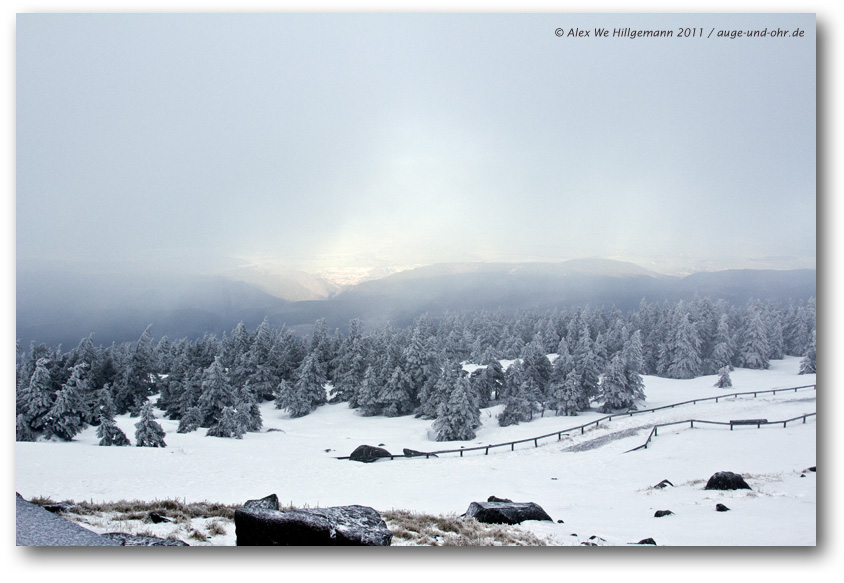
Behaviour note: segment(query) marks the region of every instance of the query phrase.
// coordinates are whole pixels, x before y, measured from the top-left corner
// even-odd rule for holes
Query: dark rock
[[[494,524],[518,524],[527,520],[552,521],[551,517],[537,504],[532,502],[523,503],[513,502],[472,502],[464,516],[474,518],[480,522]]]
[[[551,479],[552,481],[557,480],[558,480],[558,478],[552,477]]]
[[[711,476],[704,489],[707,490],[724,490],[751,489],[741,476],[732,472],[724,471],[726,472],[718,472]]]
[[[406,457],[418,457],[420,456],[433,457],[435,458],[439,456],[431,453],[417,451],[411,449],[405,448],[403,450],[403,455]]]
[[[46,504],[41,507],[50,512],[58,514],[69,511],[75,507],[75,505],[67,502],[61,502],[57,503],[51,504]]]
[[[112,541],[119,543],[120,546],[191,546],[181,540],[171,539],[165,539],[157,537],[148,536],[134,535],[123,533],[114,532],[101,535]]]
[[[120,546],[117,542],[107,539],[59,515],[46,511],[40,506],[16,497],[16,546],[59,547]]]
[[[655,539],[651,538],[645,538],[634,544],[641,545],[656,545]]]
[[[806,476],[806,474],[801,474],[800,476],[801,478],[805,478]]]
[[[150,522],[157,524],[167,522],[167,523],[172,522],[172,519],[166,517],[156,512],[151,512],[147,515]]]
[[[488,497],[487,502],[499,502],[510,503],[513,501],[512,500],[504,498],[499,498],[493,495],[492,495]]]
[[[338,507],[286,510],[282,511],[259,508],[244,508],[235,510],[235,522],[237,541],[237,546],[390,546],[392,538],[392,534],[379,514],[373,508],[354,505]]]
[[[813,466],[809,468],[809,471],[814,472],[816,472],[816,466]]]
[[[379,447],[383,447],[386,445],[383,443],[378,444]]]
[[[665,488],[665,487],[669,486],[673,487],[674,485],[669,480],[665,479],[661,481],[661,482],[654,486],[654,488],[661,489]]]
[[[244,505],[244,508],[253,508],[273,510],[279,510],[279,501],[277,495],[273,493],[263,498],[259,499],[248,500]]]
[[[675,514],[672,511],[668,510],[659,510],[655,512],[654,517],[662,517]]]
[[[565,522],[561,519],[559,519],[558,518],[557,523],[562,524]]]
[[[729,511],[730,509],[723,504],[719,503],[717,503],[716,506],[716,511],[721,512]]]
[[[354,450],[350,456],[349,460],[367,463],[374,462],[381,458],[388,457],[392,457],[392,454],[386,450],[378,447],[367,445],[361,445]]]

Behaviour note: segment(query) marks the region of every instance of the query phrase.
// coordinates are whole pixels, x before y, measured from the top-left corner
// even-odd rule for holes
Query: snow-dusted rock
[[[235,523],[238,546],[390,546],[392,539],[392,534],[377,511],[369,507],[357,505],[323,508],[286,510],[282,511],[259,508],[243,508],[235,511]]]
[[[350,460],[370,463],[384,457],[393,457],[389,451],[380,447],[365,445],[360,445],[350,455]]]
[[[159,513],[155,512],[150,512],[147,516],[147,520],[155,524],[164,523],[171,523],[173,520]]]
[[[275,510],[279,510],[279,500],[276,494],[274,493],[260,499],[249,500],[244,504],[244,508],[253,508]]]
[[[711,476],[704,489],[707,490],[725,490],[750,489],[750,487],[740,475],[727,471],[722,472],[718,472]]]
[[[472,502],[465,514],[466,517],[474,518],[480,522],[495,524],[517,524],[529,520],[552,521],[551,517],[537,504],[532,502],[491,502]]]
[[[407,448],[403,448],[403,455],[406,457],[421,457],[419,456],[432,457],[436,458],[439,457],[435,454],[424,452],[419,451]]]
[[[118,532],[104,533],[102,536],[117,543],[121,546],[191,546],[181,540],[173,539],[166,539],[157,537],[136,535]]]

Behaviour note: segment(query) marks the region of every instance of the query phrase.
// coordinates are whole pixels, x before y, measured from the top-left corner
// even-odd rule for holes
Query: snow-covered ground
[[[435,442],[428,437],[432,422],[414,418],[361,417],[345,404],[324,405],[307,417],[293,419],[267,402],[263,407],[264,431],[237,440],[206,437],[203,430],[187,434],[176,434],[177,422],[158,418],[166,433],[167,448],[98,447],[94,428],[89,428],[69,443],[16,443],[16,490],[25,497],[100,501],[172,499],[238,504],[276,492],[283,504],[311,507],[362,504],[380,510],[405,509],[432,514],[462,514],[471,502],[485,500],[491,495],[540,504],[557,523],[529,522],[522,526],[558,545],[577,545],[595,535],[610,545],[626,545],[649,537],[664,546],[816,545],[816,473],[803,471],[816,464],[816,418],[781,426],[722,428],[689,424],[661,429],[647,449],[624,453],[644,442],[653,424],[692,418],[719,421],[753,418],[781,420],[816,412],[816,391],[802,390],[705,402],[626,417],[557,438],[499,449],[433,458],[384,460],[369,464],[339,460],[361,444],[380,445],[399,456],[404,448],[428,451],[506,442],[557,431],[603,417],[595,411],[572,417],[549,416],[502,429],[494,419],[502,406],[482,410],[483,425],[472,442]],[[733,388],[715,389],[715,376],[682,381],[645,376],[646,407],[656,407],[700,397],[813,384],[815,375],[797,375],[799,358],[786,358],[765,371],[738,369],[732,373]],[[706,480],[716,471],[732,471],[743,475],[753,490],[719,492],[703,490]],[[136,418],[118,417],[117,423],[133,441]],[[663,478],[673,482],[674,488],[653,489]],[[655,519],[656,510],[671,510],[674,515]],[[234,544],[232,532],[214,544]],[[718,501],[729,507],[731,512],[715,512]]]

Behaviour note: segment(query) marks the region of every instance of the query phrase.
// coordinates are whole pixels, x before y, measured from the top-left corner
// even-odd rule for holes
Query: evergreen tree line
[[[690,302],[641,303],[637,311],[624,314],[615,308],[521,313],[514,316],[488,311],[433,318],[421,316],[406,328],[384,327],[367,332],[360,320],[351,320],[347,334],[329,331],[324,320],[317,321],[308,337],[297,336],[290,329],[272,330],[266,320],[252,333],[242,323],[220,339],[210,334],[196,340],[162,338],[155,344],[149,326],[136,342],[96,348],[91,335],[70,351],[32,344],[27,352],[17,345],[17,440],[32,440],[40,436],[69,440],[89,424],[97,426],[101,445],[126,445],[128,440],[114,423],[114,415],[138,416],[136,445],[164,447],[163,434],[152,412],[151,396],[165,417],[179,421],[178,433],[204,430],[210,436],[237,438],[263,427],[259,405],[268,399],[295,418],[307,415],[325,402],[346,402],[363,416],[415,416],[433,419],[438,440],[472,440],[480,423],[480,409],[499,402],[505,405],[497,421],[503,426],[527,421],[546,414],[575,415],[596,405],[603,411],[627,410],[644,397],[642,374],[684,379],[719,373],[719,386],[729,386],[729,371],[736,367],[763,369],[786,355],[803,356],[800,373],[815,373],[815,302],[784,304],[752,300],[742,307],[698,297]]]

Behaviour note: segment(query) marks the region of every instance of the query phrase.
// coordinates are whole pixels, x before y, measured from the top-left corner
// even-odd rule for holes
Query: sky
[[[816,43],[814,14],[745,15],[684,14],[18,14],[16,24],[16,256],[18,269],[73,264],[126,271],[147,265],[211,271],[245,263],[283,266],[317,272],[463,261],[557,261],[585,257],[621,258],[663,272],[744,267],[816,268]],[[717,38],[720,30],[804,29],[803,38]],[[613,28],[668,29],[674,38],[613,38]],[[676,38],[681,28],[695,28],[709,37]],[[571,28],[590,31],[590,37],[567,37]],[[609,29],[609,38],[594,38],[598,27]]]

